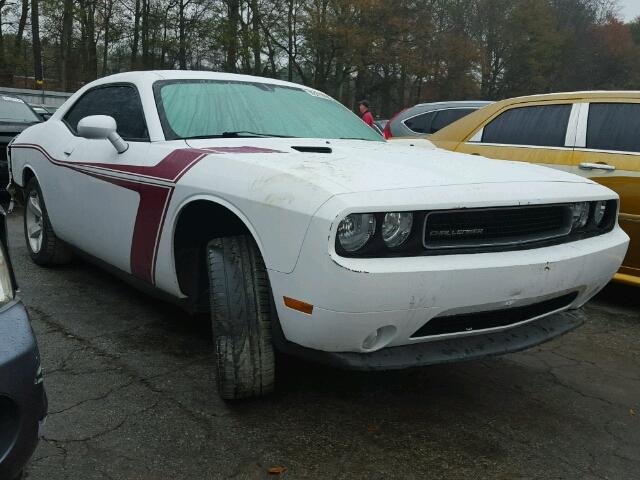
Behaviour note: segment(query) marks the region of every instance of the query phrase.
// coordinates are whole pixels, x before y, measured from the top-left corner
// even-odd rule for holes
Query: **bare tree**
[[[33,59],[34,63],[34,76],[36,88],[39,88],[43,86],[43,80],[42,50],[40,38],[39,13],[39,0],[32,0],[31,12],[32,32]]]

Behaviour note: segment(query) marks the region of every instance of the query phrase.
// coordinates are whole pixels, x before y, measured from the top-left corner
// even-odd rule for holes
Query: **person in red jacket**
[[[374,128],[374,118],[372,114],[369,110],[369,104],[367,100],[363,100],[359,102],[359,108],[361,117],[364,122],[371,127]]]

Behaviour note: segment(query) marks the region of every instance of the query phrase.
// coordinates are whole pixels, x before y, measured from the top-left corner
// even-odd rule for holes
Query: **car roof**
[[[1,97],[5,97],[21,101],[21,102],[26,104],[28,102],[25,102],[22,98],[18,97],[19,96],[4,94],[4,93],[0,95],[0,99]]]
[[[88,87],[109,83],[119,82],[142,83],[152,83],[159,80],[189,80],[194,79],[256,82],[295,87],[310,90],[315,90],[299,84],[271,78],[239,74],[219,72],[190,70],[152,70],[148,71],[136,71],[119,73],[102,78],[90,83]]]
[[[410,117],[421,114],[443,109],[468,108],[481,108],[494,102],[489,101],[445,101],[441,102],[433,102],[417,104],[404,110],[397,116],[397,120],[404,120]]]
[[[627,91],[621,90],[603,91],[605,90],[595,90],[591,91],[584,91],[562,92],[521,96],[502,100],[498,103],[517,103],[533,101],[571,100],[582,99],[623,98],[640,98],[640,91],[628,90]]]
[[[467,106],[486,105],[494,102],[491,101],[478,100],[466,100],[462,101],[450,101],[432,102],[420,103],[413,106],[418,107],[432,106],[437,107],[444,106],[448,107],[457,106]]]

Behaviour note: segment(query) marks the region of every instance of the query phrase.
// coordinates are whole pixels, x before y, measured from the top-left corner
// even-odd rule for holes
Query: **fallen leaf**
[[[378,426],[374,425],[370,425],[367,427],[367,431],[370,433],[374,433],[378,431]]]
[[[279,475],[285,472],[287,469],[286,467],[278,466],[269,467],[267,471],[268,475]]]
[[[630,413],[631,416],[635,416],[636,414],[635,410],[634,409],[630,409],[629,413]]]

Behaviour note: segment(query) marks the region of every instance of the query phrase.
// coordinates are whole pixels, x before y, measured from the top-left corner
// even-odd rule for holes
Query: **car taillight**
[[[399,111],[390,118],[384,128],[383,133],[384,138],[387,139],[391,138],[393,135],[390,127],[393,120],[399,115],[407,109],[403,107],[403,109]]]
[[[390,128],[390,119],[385,126],[383,130],[383,135],[385,139],[388,139],[392,137],[392,134]]]

